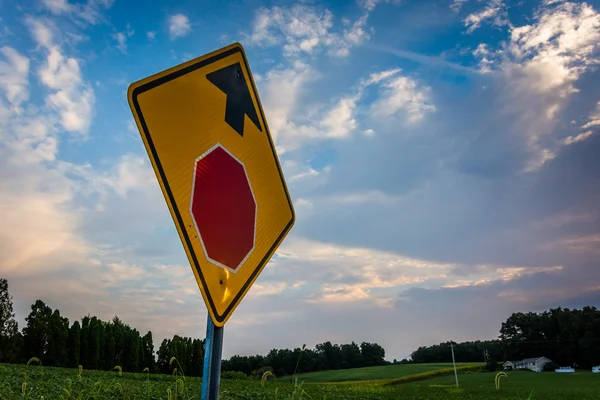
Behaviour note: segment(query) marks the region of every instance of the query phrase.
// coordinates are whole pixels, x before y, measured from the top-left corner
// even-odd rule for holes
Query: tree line
[[[144,335],[115,316],[111,321],[104,321],[94,316],[86,316],[71,323],[56,310],[52,309],[41,300],[36,300],[25,320],[27,325],[19,332],[6,279],[0,278],[0,362],[24,363],[32,357],[40,358],[44,365],[106,370],[119,366],[125,371],[141,371],[145,368],[158,373],[171,373],[175,367],[180,367],[187,376],[202,376],[205,340],[174,335],[171,339],[164,339],[156,352],[151,330]],[[540,313],[513,313],[501,326],[498,339],[457,343],[447,342],[431,346],[421,346],[411,354],[410,358],[395,363],[452,362],[451,343],[457,362],[499,362],[544,356],[561,365],[572,365],[586,368],[600,364],[600,310],[588,306],[581,309],[556,308]],[[277,377],[306,372],[363,367],[388,364],[383,347],[376,343],[335,344],[328,342],[317,344],[315,348],[273,349],[266,355],[234,356],[222,362],[222,371],[237,371],[249,376],[258,376],[270,369]],[[170,362],[174,356],[179,364],[174,365]]]
[[[513,361],[536,357],[546,357],[559,365],[589,368],[600,364],[600,310],[592,306],[586,306],[581,309],[555,308],[539,313],[531,312],[525,313],[515,312],[502,323],[498,338],[496,340],[453,343],[456,362]],[[416,363],[433,362],[452,362],[451,341],[431,346],[422,346],[411,354],[411,361]]]
[[[277,376],[291,375],[295,372],[299,373],[364,367],[389,364],[385,359],[385,351],[383,347],[376,343],[363,342],[359,345],[354,342],[347,344],[333,344],[329,341],[315,345],[315,349],[308,349],[305,345],[301,348],[289,349],[273,349],[265,356],[258,355],[250,356],[233,356],[228,360],[224,360],[222,364],[222,371],[239,371],[251,376],[266,370],[271,370]]]
[[[40,359],[43,365],[74,368],[80,365],[85,369],[110,370],[119,365],[122,370],[139,372],[146,368],[153,372],[170,372],[170,360],[174,355],[186,370],[201,376],[204,350],[204,340],[175,336],[171,339],[163,341],[159,350],[155,353],[152,332],[148,331],[144,336],[136,329],[123,322],[117,315],[111,321],[104,321],[94,316],[86,316],[71,323],[58,309],[54,310],[39,299],[32,304],[30,313],[25,319],[26,325],[20,332],[13,312],[12,297],[9,293],[7,280],[2,278],[0,282],[0,362],[17,363],[26,363],[32,356]]]
[[[14,317],[12,298],[9,293],[7,280],[0,277],[0,362],[25,363],[32,357],[36,357],[42,361],[43,365],[75,368],[81,365],[84,369],[110,370],[119,365],[123,371],[139,372],[146,368],[151,372],[171,373],[175,367],[181,368],[186,376],[202,376],[203,370],[205,340],[175,335],[170,339],[164,339],[156,352],[151,331],[143,335],[116,316],[111,321],[104,321],[94,316],[86,316],[71,323],[58,309],[54,310],[41,300],[36,300],[25,320],[27,325],[20,332]],[[249,376],[259,375],[268,369],[278,376],[291,375],[294,371],[303,372],[360,367],[385,364],[385,351],[379,344],[363,342],[359,345],[355,343],[338,345],[328,342],[316,345],[315,349],[299,348],[293,350],[285,349],[273,349],[265,356],[234,356],[222,362],[222,371],[237,371]],[[176,358],[178,363],[171,364],[172,357]]]

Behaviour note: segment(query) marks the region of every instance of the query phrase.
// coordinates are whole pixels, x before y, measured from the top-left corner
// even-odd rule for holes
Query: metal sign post
[[[207,320],[204,360],[203,375],[201,393],[201,400],[218,400],[219,396],[221,368],[223,336],[223,327],[219,327],[215,326],[209,313]]]

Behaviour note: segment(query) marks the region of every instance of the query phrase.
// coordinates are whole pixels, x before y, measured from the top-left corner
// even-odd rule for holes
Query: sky
[[[385,348],[387,360],[407,358],[417,347],[441,342],[497,338],[502,322],[514,312],[540,311],[559,306],[577,308],[600,303],[600,73],[600,2],[472,0],[259,1],[255,0],[216,1],[28,0],[20,2],[0,0],[0,274],[8,280],[20,329],[35,299],[41,299],[72,321],[89,313],[107,321],[115,315],[142,332],[153,331],[156,349],[165,336],[205,337],[206,308],[127,103],[127,86],[133,82],[237,41],[244,46],[296,211],[296,224],[225,326],[223,356],[265,354],[272,348],[312,347],[318,343],[378,342]]]

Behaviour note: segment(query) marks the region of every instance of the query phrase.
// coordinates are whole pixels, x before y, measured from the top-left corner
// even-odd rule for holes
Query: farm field
[[[494,378],[497,373],[486,372],[466,374],[459,374],[459,385],[461,393],[470,394],[480,393],[481,399],[527,399],[531,392],[531,400],[540,399],[572,399],[576,400],[587,399],[600,399],[600,374],[594,374],[588,370],[567,374],[563,374],[550,372],[538,373],[527,371],[507,371],[507,376],[500,379],[500,390],[495,390]],[[455,385],[454,375],[450,375],[402,385],[407,390],[415,393],[419,391],[433,393],[437,390],[448,390]]]
[[[242,380],[221,380],[221,399],[309,399],[363,399],[440,400],[444,399],[485,400],[491,399],[526,400],[533,389],[531,400],[541,399],[548,400],[588,400],[600,398],[600,376],[587,371],[573,374],[538,373],[517,371],[509,373],[501,382],[500,390],[496,389],[494,381],[496,374],[487,372],[459,374],[460,388],[454,387],[454,375],[435,378],[412,383],[392,385],[383,383],[305,384],[298,388],[286,382],[270,381],[263,386],[258,381]],[[38,366],[10,365],[0,365],[0,399],[67,399],[199,399],[202,378],[187,378],[164,375],[149,375],[141,373],[127,373],[92,371],[83,370],[79,379],[78,370],[48,367],[42,368]],[[180,379],[176,386],[176,379]]]
[[[425,364],[414,364],[392,365],[379,366],[337,370],[315,372],[299,374],[297,376],[299,381],[303,381],[308,383],[327,382],[367,381],[374,380],[382,380],[398,378],[410,375],[441,369],[452,368],[452,363],[429,363]],[[457,367],[472,365],[479,365],[476,363],[457,363]],[[289,381],[290,377],[282,377],[278,379]]]

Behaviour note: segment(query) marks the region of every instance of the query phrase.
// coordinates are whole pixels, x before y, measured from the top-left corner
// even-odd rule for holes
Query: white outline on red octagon
[[[246,171],[244,163],[236,157],[220,143],[217,143],[195,160],[194,165],[192,185],[192,190],[190,198],[190,206],[189,211],[205,255],[208,261],[235,274],[243,265],[254,251],[256,242],[256,228],[258,213],[258,204],[255,197],[250,180]],[[247,179],[248,184],[255,204],[255,214],[252,247],[242,261],[238,264],[237,269],[233,269],[213,259],[209,256],[204,244],[200,231],[196,223],[192,209],[194,195],[196,172],[196,168],[198,161],[199,161],[208,155],[218,147],[220,147],[234,159],[241,164]]]

